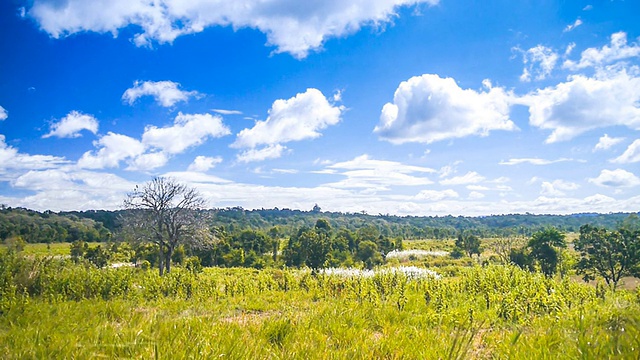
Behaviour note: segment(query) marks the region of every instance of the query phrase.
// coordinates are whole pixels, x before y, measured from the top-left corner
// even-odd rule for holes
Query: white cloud
[[[416,200],[420,200],[433,202],[445,200],[446,199],[457,198],[460,196],[456,191],[449,189],[441,191],[433,190],[423,190],[418,193],[414,198]]]
[[[7,119],[8,117],[8,111],[6,111],[6,109],[1,106],[0,107],[0,121],[3,121]]]
[[[295,169],[279,169],[276,168],[272,169],[272,172],[280,174],[297,174],[299,171]]]
[[[98,151],[91,151],[84,153],[78,161],[78,166],[82,168],[97,169],[118,167],[120,162],[128,158],[134,158],[143,154],[145,147],[141,142],[128,136],[110,132],[98,140],[94,142],[94,146],[99,147]]]
[[[561,162],[574,161],[573,159],[566,158],[562,158],[554,160],[549,160],[538,158],[513,158],[508,160],[499,162],[500,165],[517,165],[527,163],[533,165],[547,165]]]
[[[57,211],[72,210],[87,210],[104,209],[115,210],[120,208],[126,192],[132,190],[135,184],[113,174],[80,170],[73,170],[68,167],[64,169],[51,169],[38,171],[34,170],[26,172],[11,182],[12,187],[31,191],[36,193],[17,199],[10,199],[14,206],[20,206],[32,209]]]
[[[476,184],[481,182],[487,179],[474,171],[471,171],[466,174],[462,176],[453,177],[448,179],[444,179],[440,181],[440,184],[445,185],[457,185]]]
[[[627,34],[624,32],[619,32],[611,35],[611,39],[610,46],[606,45],[599,49],[597,48],[588,48],[581,53],[581,59],[577,62],[570,60],[566,60],[563,65],[563,67],[573,71],[590,67],[599,66],[611,63],[620,60],[640,56],[640,45],[636,43],[629,45],[627,43]]]
[[[169,160],[169,155],[163,152],[158,151],[154,152],[146,153],[135,156],[136,157],[129,160],[129,165],[125,170],[134,171],[147,171],[155,169],[166,165]]]
[[[625,140],[625,138],[614,138],[607,135],[609,134],[605,134],[601,137],[600,137],[599,141],[595,146],[593,150],[593,151],[606,150],[612,147]]]
[[[140,140],[124,135],[110,132],[93,143],[99,150],[86,152],[78,161],[78,166],[82,168],[97,169],[118,167],[121,161],[127,160],[128,164],[127,170],[147,171],[166,165],[172,155],[181,153],[191,147],[200,145],[213,136],[215,138],[230,134],[230,130],[223,124],[220,116],[213,116],[209,114],[186,114],[180,113],[175,117],[173,126],[159,128],[151,125],[147,126]]]
[[[21,153],[15,148],[10,146],[6,143],[5,135],[0,134],[0,178],[3,178],[7,176],[4,170],[44,169],[55,168],[70,162],[64,158],[47,155],[32,155]]]
[[[377,160],[371,158],[365,154],[348,161],[336,163],[328,166],[326,174],[336,174],[347,177],[338,182],[326,184],[326,186],[341,188],[358,188],[367,189],[372,191],[381,190],[388,190],[390,186],[418,186],[429,185],[433,183],[429,178],[422,176],[422,174],[435,173],[434,169],[418,166],[408,165],[393,161]]]
[[[283,143],[308,139],[313,139],[321,136],[320,131],[339,122],[344,107],[332,105],[319,90],[311,88],[287,100],[281,99],[275,101],[270,109],[268,118],[264,121],[257,121],[253,128],[246,128],[239,132],[235,142],[230,146],[236,148],[252,148],[239,156],[244,159],[250,158],[256,161],[261,156],[254,156],[261,154],[270,156],[262,158],[274,158],[275,154],[281,154],[285,147],[281,145]],[[268,145],[264,148],[259,150],[254,149],[260,145]]]
[[[640,129],[640,77],[636,76],[633,69],[629,71],[622,69],[609,69],[598,73],[593,77],[588,77],[581,75],[576,75],[569,77],[568,81],[560,84],[535,91],[518,99],[521,104],[529,106],[530,115],[529,120],[531,125],[544,129],[552,130],[551,134],[545,141],[551,143],[569,140],[580,134],[593,129],[611,126],[620,125],[635,129]]]
[[[56,123],[51,124],[49,133],[42,136],[44,138],[48,138],[53,136],[61,138],[75,138],[81,136],[80,131],[87,130],[95,134],[98,132],[98,122],[96,118],[91,115],[83,114],[77,111],[71,111],[69,114]]]
[[[501,88],[494,87],[485,92],[480,92],[470,89],[461,89],[452,78],[442,78],[437,75],[426,74],[414,77],[401,83],[395,92],[393,103],[386,103],[382,109],[379,123],[374,130],[381,138],[395,144],[411,142],[432,143],[432,142],[475,135],[480,136],[487,136],[492,130],[505,130],[510,131],[518,129],[509,118],[510,95]]]
[[[482,193],[477,191],[471,191],[468,196],[469,199],[474,200],[478,200],[483,198],[486,196]]]
[[[616,163],[620,163],[620,164],[640,162],[640,139],[637,139],[631,144],[629,146],[623,154],[616,158],[610,161]]]
[[[447,165],[443,166],[438,172],[439,172],[439,177],[441,178],[445,178],[456,172],[456,168],[455,166],[459,163],[453,163],[455,164]]]
[[[236,110],[218,109],[210,109],[214,112],[223,115],[239,115],[243,114],[242,111]]]
[[[597,185],[605,187],[612,187],[617,188],[628,187],[632,187],[640,185],[640,180],[637,176],[632,173],[622,169],[610,170],[605,170],[601,171],[600,175],[596,178],[589,179],[589,181]]]
[[[576,19],[574,23],[566,26],[563,32],[569,32],[573,30],[584,23],[582,21],[581,19]]]
[[[573,43],[568,44],[565,50],[564,56],[566,57],[570,55],[576,46],[576,44],[572,42]]]
[[[197,172],[204,173],[215,167],[216,165],[221,163],[224,160],[220,157],[215,157],[197,156],[194,160],[192,164],[191,163],[186,171],[193,172]]]
[[[552,182],[544,181],[541,185],[541,195],[552,196],[565,196],[567,191],[571,191],[576,190],[581,186],[573,182],[569,182],[562,180],[555,180]]]
[[[66,0],[63,7],[56,0],[35,0],[28,13],[50,36],[57,38],[80,32],[89,31],[118,35],[118,31],[132,25],[136,34],[133,41],[139,46],[147,46],[153,43],[170,43],[182,35],[202,32],[205,28],[213,26],[231,26],[235,29],[244,28],[254,28],[266,34],[268,44],[277,47],[276,52],[288,52],[299,58],[305,57],[310,50],[319,49],[328,38],[344,36],[357,31],[363,26],[384,24],[392,21],[400,7],[423,4],[436,5],[439,0],[336,0],[301,2],[294,0],[271,1],[249,0],[222,1],[148,0]]]
[[[342,100],[342,94],[343,90],[336,90],[333,96],[333,101],[336,102],[341,102]]]
[[[253,148],[249,149],[237,154],[237,160],[245,163],[259,161],[263,161],[269,159],[273,159],[281,157],[285,153],[287,149],[286,147],[279,144],[274,144],[272,145],[268,145],[260,149]]]
[[[86,152],[78,161],[78,166],[82,168],[97,169],[118,167],[121,161],[128,160],[127,170],[134,170],[147,171],[166,165],[172,155],[181,153],[191,147],[200,145],[212,137],[219,137],[229,134],[230,130],[222,123],[221,117],[208,114],[186,114],[180,113],[175,117],[173,126],[159,128],[151,125],[146,127],[141,140],[124,135],[110,132],[93,143],[99,150]]]
[[[550,48],[540,45],[538,45],[525,51],[520,50],[522,53],[524,66],[523,73],[520,77],[521,81],[527,82],[531,81],[532,75],[534,76],[535,80],[543,80],[549,76],[555,67],[559,58],[557,53]]]
[[[127,101],[132,106],[138,98],[145,96],[153,96],[157,103],[164,107],[170,107],[176,104],[177,102],[186,101],[191,97],[197,96],[200,94],[196,91],[184,91],[179,89],[180,84],[172,81],[160,81],[156,82],[152,81],[135,81],[133,87],[128,89],[123,93],[122,98],[123,101]]]
[[[210,137],[215,138],[221,137],[230,134],[229,128],[224,125],[220,116],[213,116],[210,114],[184,114],[180,112],[176,117],[173,126],[160,128],[153,126],[147,126],[142,137],[142,143],[147,147],[159,149],[167,153],[172,154],[181,153],[190,147],[200,145]]]

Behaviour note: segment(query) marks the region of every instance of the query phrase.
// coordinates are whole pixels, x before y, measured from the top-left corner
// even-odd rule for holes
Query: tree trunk
[[[160,276],[163,276],[164,266],[163,262],[164,254],[162,247],[162,245],[159,246],[158,255],[159,273]]]
[[[165,260],[165,264],[166,274],[169,274],[171,269],[171,259],[173,251],[174,250],[170,247],[168,247]]]

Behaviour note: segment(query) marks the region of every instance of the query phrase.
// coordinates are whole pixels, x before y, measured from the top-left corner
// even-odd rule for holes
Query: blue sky
[[[634,1],[564,1],[354,0],[299,1],[133,0],[13,0],[0,3],[0,203],[42,210],[118,209],[127,192],[156,176],[169,176],[197,188],[213,207],[276,208],[311,209],[316,202],[323,210],[408,215],[482,215],[512,213],[555,213],[639,211],[640,205],[640,2]]]

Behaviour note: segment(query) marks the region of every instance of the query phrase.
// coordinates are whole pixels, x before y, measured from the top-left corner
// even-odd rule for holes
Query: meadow
[[[35,255],[28,245],[22,253],[3,251],[0,260],[0,356],[4,359],[83,358],[198,359],[224,358],[295,359],[504,359],[564,359],[637,358],[640,345],[640,291],[623,289],[614,292],[601,284],[595,286],[572,280],[570,276],[547,277],[510,265],[484,264],[435,256],[409,260],[402,263],[398,260],[369,272],[336,271],[283,268],[252,269],[242,268],[204,268],[201,272],[179,267],[161,278],[156,271],[136,268],[97,268],[84,263],[75,263],[65,256]],[[388,271],[391,265],[397,267],[413,264],[434,272]],[[65,255],[63,251],[52,250],[58,255]]]

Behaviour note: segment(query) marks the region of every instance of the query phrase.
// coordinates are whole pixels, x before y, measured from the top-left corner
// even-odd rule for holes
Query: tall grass
[[[207,269],[198,275],[177,267],[170,276],[160,277],[154,272],[128,268],[100,269],[76,265],[64,259],[49,258],[39,259],[3,254],[0,258],[0,359],[82,358],[140,358],[325,359],[338,358],[361,359],[384,358],[392,359],[539,358],[567,359],[588,358],[636,358],[640,344],[640,310],[637,294],[627,292],[609,293],[567,280],[550,279],[507,266],[460,268],[456,276],[439,278],[408,276],[402,272],[381,272],[372,276],[345,276],[286,269]]]

